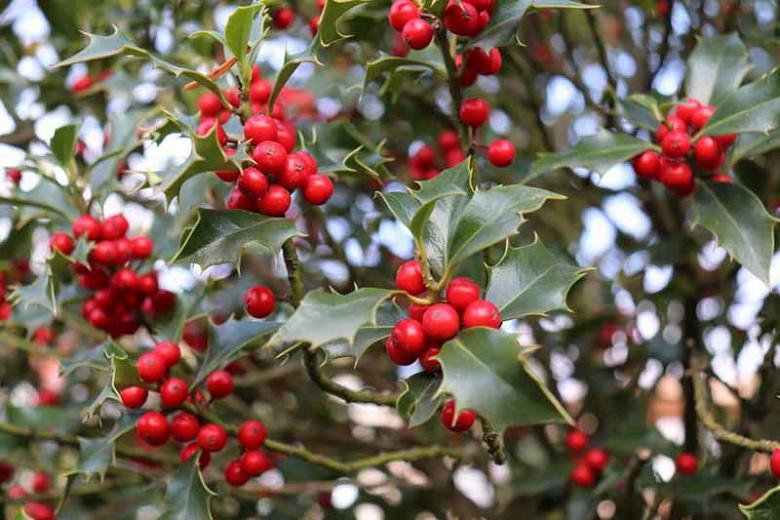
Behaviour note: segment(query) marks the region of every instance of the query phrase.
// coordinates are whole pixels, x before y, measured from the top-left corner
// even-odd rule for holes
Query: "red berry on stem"
[[[31,485],[32,489],[34,493],[45,493],[50,489],[51,485],[51,481],[49,476],[46,472],[38,471],[34,473]]]
[[[202,115],[207,116],[215,116],[223,109],[222,103],[216,93],[211,92],[207,92],[198,97],[198,107],[200,110]]]
[[[660,165],[658,180],[664,184],[668,188],[672,190],[683,190],[688,187],[693,180],[693,173],[689,165],[682,161],[663,160]]]
[[[726,135],[713,136],[720,146],[722,150],[726,150],[733,145],[737,138],[736,134],[724,134]]]
[[[243,453],[240,458],[240,464],[243,472],[250,477],[254,477],[258,476],[272,467],[272,465],[268,458],[262,450],[248,450]]]
[[[270,82],[261,79],[252,83],[250,87],[250,91],[249,96],[252,103],[264,104],[267,103],[270,97],[273,87]]]
[[[685,122],[689,124],[691,123],[693,115],[701,106],[700,102],[689,97],[686,101],[681,103],[676,106],[675,112],[677,116]]]
[[[218,370],[213,372],[207,377],[206,383],[206,387],[213,400],[214,399],[221,399],[231,394],[233,390],[234,385],[232,377],[226,370]]]
[[[426,337],[434,341],[444,342],[456,336],[460,328],[460,318],[455,308],[449,304],[445,303],[436,303],[428,308],[423,315],[422,326]]]
[[[75,219],[72,225],[73,236],[77,238],[84,235],[88,238],[86,239],[93,241],[98,240],[101,236],[101,229],[102,227],[99,221],[95,218],[89,215],[81,215]]]
[[[275,304],[275,298],[273,293],[268,287],[257,285],[248,289],[244,296],[245,307],[248,314],[256,318],[264,318],[273,312]]]
[[[572,469],[570,477],[572,483],[576,486],[582,488],[592,487],[595,482],[595,473],[585,464],[579,464]]]
[[[715,111],[714,107],[708,105],[704,105],[696,110],[691,117],[691,126],[695,129],[700,129],[704,127],[709,121]]]
[[[699,167],[708,168],[705,166],[713,163],[718,160],[721,152],[719,144],[715,138],[708,136],[703,136],[697,140],[694,146],[694,158]]]
[[[426,344],[426,339],[422,324],[415,320],[406,318],[397,322],[390,336],[394,346],[410,356],[414,356],[415,358],[421,354],[425,348]]]
[[[165,375],[168,368],[164,358],[158,354],[153,352],[148,352],[141,355],[137,361],[136,366],[139,376],[144,382],[151,383],[159,382]]]
[[[50,505],[35,501],[30,501],[24,504],[24,512],[26,516],[33,520],[55,520],[55,514],[54,510]]]
[[[463,313],[463,325],[465,328],[476,327],[487,327],[496,329],[500,327],[501,323],[500,311],[493,303],[486,300],[477,300],[469,305]]]
[[[160,387],[160,396],[163,407],[168,408],[178,408],[184,403],[188,396],[188,386],[186,382],[179,378],[173,377],[166,380]]]
[[[334,190],[333,184],[330,178],[324,175],[319,174],[315,174],[310,176],[307,180],[303,190],[303,196],[306,201],[311,204],[317,206],[321,205],[328,201],[332,195]]]
[[[609,454],[604,450],[600,448],[592,448],[585,454],[585,464],[596,473],[601,473],[606,467],[609,461]]]
[[[696,473],[698,468],[698,460],[695,454],[688,452],[681,452],[676,456],[675,462],[677,470],[680,474],[688,476]]]
[[[288,155],[286,150],[279,142],[267,140],[259,143],[252,152],[252,158],[262,172],[271,175],[280,175],[284,169]]]
[[[490,143],[487,152],[487,156],[490,163],[497,167],[504,167],[508,166],[513,162],[516,152],[515,148],[511,141],[504,139],[497,139]]]
[[[770,469],[772,474],[775,478],[780,479],[780,449],[776,449],[771,453],[770,460]]]
[[[450,0],[445,9],[444,16],[444,22],[447,29],[454,34],[462,36],[474,36],[479,31],[480,27],[479,13],[475,7],[469,3]]]
[[[104,240],[115,240],[124,237],[129,228],[129,224],[126,218],[120,214],[113,215],[105,219],[101,225],[101,238]]]
[[[16,168],[9,168],[5,171],[8,178],[13,184],[17,185],[21,182],[22,176],[22,171]]]
[[[154,244],[151,238],[144,236],[130,238],[129,245],[130,252],[134,258],[140,259],[144,259],[150,256],[153,249]]]
[[[252,419],[242,423],[237,432],[237,437],[240,444],[244,449],[251,450],[260,448],[265,442],[267,434],[266,427],[261,421]]]
[[[225,206],[229,209],[234,210],[243,210],[247,211],[253,209],[252,199],[248,197],[238,188],[234,188],[229,194],[225,202]]]
[[[583,451],[587,447],[589,440],[587,435],[581,429],[573,429],[566,433],[565,441],[567,449],[571,452],[576,453]]]
[[[278,182],[287,189],[292,191],[305,185],[310,176],[316,174],[316,165],[309,154],[305,152],[295,152],[288,155],[285,164],[282,174],[278,176]]]
[[[424,370],[428,372],[437,372],[441,371],[441,366],[438,360],[434,359],[441,351],[441,345],[437,344],[429,344],[419,358],[420,363]]]
[[[211,456],[209,452],[205,452],[201,451],[197,443],[193,442],[183,447],[180,453],[179,457],[181,462],[186,462],[193,456],[200,453],[199,458],[199,466],[201,470],[208,466]]]
[[[409,317],[413,319],[421,322],[425,311],[426,311],[429,306],[427,305],[423,305],[414,303],[410,303],[408,310]]]
[[[164,340],[157,343],[152,350],[152,352],[157,354],[164,359],[167,367],[169,368],[178,363],[181,358],[181,351],[178,345],[172,341],[168,340]]]
[[[165,416],[158,412],[154,411],[150,411],[140,417],[136,425],[136,432],[139,438],[153,446],[161,446],[167,441],[169,433],[168,424]]]
[[[415,19],[408,21],[403,28],[402,35],[404,41],[411,49],[420,50],[425,48],[429,45],[433,38],[433,29],[429,23],[420,18],[415,18]]]
[[[456,148],[460,146],[460,142],[458,134],[453,130],[443,130],[439,135],[438,140],[438,144],[441,149],[445,151],[452,148]]]
[[[251,140],[254,145],[264,141],[273,141],[277,139],[277,125],[275,121],[272,117],[264,115],[254,115],[247,119],[244,125],[244,133],[247,138]]]
[[[250,477],[244,473],[239,460],[233,460],[228,463],[225,468],[224,474],[226,482],[232,486],[239,487],[243,485],[248,481]]]
[[[200,426],[198,419],[192,414],[184,412],[180,412],[173,417],[170,423],[170,432],[172,437],[179,442],[188,442],[194,440],[197,436]]]
[[[410,0],[398,0],[391,5],[388,15],[389,22],[393,29],[399,32],[403,30],[406,24],[411,20],[419,18],[420,14],[418,6]]]
[[[274,25],[277,29],[283,30],[289,27],[294,21],[295,13],[292,8],[286,7],[280,7],[272,12],[272,16]]]
[[[396,273],[395,284],[397,288],[410,294],[414,295],[419,294],[426,290],[420,265],[416,259],[412,259],[407,261],[400,265]]]
[[[478,300],[480,296],[480,288],[478,284],[471,279],[466,277],[455,277],[450,282],[447,287],[445,294],[447,302],[458,311],[462,311],[472,303]]]
[[[636,173],[640,178],[648,180],[653,180],[657,178],[660,164],[660,155],[656,152],[652,150],[647,150],[633,159],[633,166]]]
[[[243,171],[238,179],[237,186],[248,196],[256,198],[264,196],[268,189],[269,184],[268,179],[259,169],[252,167],[246,167]]]
[[[280,185],[275,184],[270,186],[266,194],[262,198],[258,199],[257,208],[262,214],[269,216],[283,217],[289,208],[291,203],[291,196],[289,191]]]
[[[212,131],[216,131],[217,140],[220,146],[224,146],[227,141],[227,136],[221,125],[215,120],[203,120],[196,129],[196,135],[200,138],[206,138]],[[213,130],[215,126],[217,130]]]
[[[658,127],[655,134],[656,142],[662,142],[663,138],[671,132],[676,131],[685,133],[687,130],[686,122],[676,115],[674,113],[667,116],[666,122],[662,122]]]
[[[75,249],[75,245],[73,239],[66,233],[62,231],[53,233],[50,239],[50,248],[51,252],[58,251],[66,256],[70,255]]]
[[[444,426],[450,430],[459,433],[468,430],[474,423],[476,416],[475,411],[468,409],[461,409],[459,413],[455,418],[455,408],[456,404],[455,400],[450,400],[446,402],[441,411],[441,420]]]
[[[117,289],[131,291],[136,290],[138,279],[135,272],[129,268],[123,268],[118,271],[112,276],[111,285]]]
[[[489,114],[489,108],[487,103],[481,98],[471,98],[463,101],[459,113],[460,119],[467,125],[475,128],[481,126],[487,121]]]
[[[136,409],[142,407],[146,401],[148,395],[148,391],[145,388],[137,386],[131,386],[120,391],[120,398],[123,405],[130,409]]]
[[[417,357],[404,351],[397,347],[391,337],[388,337],[386,341],[386,351],[391,361],[395,364],[401,366],[406,366],[410,365],[416,361]]]
[[[225,429],[219,425],[210,423],[201,427],[198,433],[197,438],[198,444],[202,450],[210,452],[215,452],[223,449],[227,440],[227,435]]]
[[[690,150],[691,146],[689,137],[687,133],[675,131],[666,135],[662,140],[661,144],[664,154],[673,158],[680,158],[686,155]]]

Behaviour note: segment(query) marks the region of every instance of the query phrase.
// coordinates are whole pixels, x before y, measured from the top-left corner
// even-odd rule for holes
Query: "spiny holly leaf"
[[[376,324],[368,324],[359,328],[352,343],[342,340],[327,344],[323,346],[329,358],[334,358],[351,357],[355,359],[355,366],[367,349],[373,345],[389,337],[395,324],[403,317],[401,310],[393,301],[379,307],[376,314]]]
[[[538,238],[535,242],[529,245],[509,249],[501,261],[489,270],[490,275],[485,298],[498,306],[503,320],[514,319],[531,314],[541,315],[553,310],[562,309],[568,310],[566,299],[570,289],[587,271],[564,260],[549,252]]]
[[[623,134],[613,133],[602,129],[598,134],[584,138],[574,146],[562,152],[541,154],[539,158],[532,163],[529,175],[522,181],[526,183],[544,173],[561,168],[584,168],[603,175],[614,166],[630,159],[646,150],[654,148],[651,143]]]
[[[121,346],[113,340],[108,340],[105,345],[104,354],[108,360],[110,365],[111,379],[111,385],[118,399],[121,389],[131,386],[138,386],[142,384],[135,365]]]
[[[185,463],[180,466],[171,476],[168,481],[164,500],[165,504],[165,511],[160,520],[211,520],[210,499],[217,494],[206,486],[198,466],[198,456],[193,456]]]
[[[271,113],[278,96],[290,78],[301,64],[308,63],[321,64],[317,55],[320,49],[319,38],[314,38],[309,46],[301,52],[291,55],[287,51],[285,47],[284,61],[282,66],[277,74],[272,92],[268,102],[268,111]]]
[[[635,94],[618,100],[621,115],[630,123],[635,126],[655,130],[664,118],[660,108],[658,100],[654,97],[646,94]]]
[[[217,126],[215,125],[208,134],[202,137],[191,134],[193,147],[189,157],[186,161],[163,179],[157,190],[165,194],[166,199],[169,203],[179,195],[182,185],[190,178],[201,173],[226,170],[239,171],[239,165],[227,157],[217,138]]]
[[[517,44],[517,33],[523,17],[531,4],[531,0],[498,0],[495,12],[493,14],[487,27],[475,38],[471,40],[469,46],[478,46],[486,49],[503,46]]]
[[[500,433],[510,426],[519,426],[552,422],[574,423],[564,408],[530,369],[515,335],[495,329],[481,328],[471,328],[463,331],[455,338],[445,343],[437,358],[442,366],[444,378],[436,395],[449,394],[455,398],[457,409],[471,409],[491,423]]]
[[[77,467],[69,474],[83,474],[87,482],[91,479],[96,474],[102,482],[109,467],[115,463],[115,445],[120,437],[134,428],[140,413],[125,413],[119,419],[110,433],[106,436],[91,438],[79,437],[79,461]]]
[[[212,372],[223,367],[241,355],[243,350],[250,345],[264,342],[267,337],[279,328],[280,323],[248,319],[246,320],[231,319],[218,326],[209,325],[209,334],[208,349],[204,358],[190,384],[190,388],[195,388]]]
[[[442,380],[441,375],[424,372],[420,372],[402,381],[405,388],[398,398],[396,408],[401,416],[408,421],[409,427],[414,427],[424,424],[434,415],[439,408],[443,399],[442,395],[436,395]]]
[[[343,21],[342,19],[349,11],[358,6],[370,3],[373,0],[328,0],[320,16],[319,23],[317,30],[316,38],[323,47],[327,47],[340,40],[349,37],[349,34],[342,32],[341,25]]]
[[[688,59],[688,72],[686,78],[686,94],[704,103],[712,103],[730,93],[739,86],[750,68],[746,49],[736,33],[717,35],[701,39]]]
[[[729,165],[732,166],[742,159],[754,156],[757,156],[780,147],[780,127],[766,134],[760,133],[752,133],[740,135],[728,158]]]
[[[242,85],[248,86],[251,75],[251,70],[252,64],[248,58],[247,49],[252,31],[254,17],[262,7],[260,4],[237,7],[228,18],[225,27],[225,44],[234,56],[236,57],[239,68]]]
[[[330,169],[326,167],[319,169],[321,173],[337,173],[342,175],[347,174],[353,175],[359,178],[364,178],[367,176],[377,179],[385,178],[390,176],[385,164],[394,160],[384,153],[385,141],[378,144],[374,150],[369,149],[366,145],[361,145],[346,154],[342,162],[342,166]]]
[[[274,346],[286,343],[306,343],[316,348],[339,340],[345,340],[350,346],[354,343],[357,332],[363,326],[376,323],[376,312],[379,305],[393,295],[395,291],[376,288],[362,288],[345,295],[320,291],[313,291],[307,294],[295,312],[269,340],[268,344]],[[324,323],[328,326],[317,326]]]
[[[197,208],[197,220],[193,228],[184,235],[179,250],[171,261],[178,263],[195,263],[204,268],[211,265],[230,262],[238,264],[245,249],[252,244],[259,244],[273,254],[277,254],[284,242],[290,238],[303,235],[296,228],[294,221],[283,218],[276,218],[246,211],[234,210],[215,210],[204,208]]]
[[[424,72],[428,70],[441,77],[446,77],[446,70],[440,62],[435,62],[409,58],[392,56],[383,56],[379,58],[368,62],[367,61],[364,79],[360,95],[361,101],[369,84],[385,73],[392,74],[399,70],[410,70]]]
[[[693,226],[701,225],[713,233],[718,243],[727,249],[732,257],[760,279],[768,286],[770,264],[774,250],[774,234],[773,229],[775,221],[769,214],[758,197],[747,189],[737,184],[704,182],[699,184],[693,198],[693,209],[694,213]]]
[[[752,132],[768,133],[777,129],[780,124],[780,70],[775,70],[755,81],[723,95],[716,107],[716,111],[701,132],[705,135],[721,135],[733,133],[738,134]]]
[[[89,419],[96,416],[99,423],[103,421],[98,413],[106,401],[111,400],[118,401],[119,399],[114,390],[112,383],[110,382],[104,386],[100,392],[84,410],[83,414],[86,419]]]
[[[77,127],[73,124],[69,124],[56,129],[50,141],[50,147],[53,154],[59,163],[64,168],[69,168],[72,163],[77,139]]]
[[[41,209],[48,213],[47,216],[63,223],[70,218],[78,215],[76,208],[66,200],[63,191],[63,187],[58,184],[55,180],[42,176],[39,182],[32,190],[25,192],[18,191],[11,197],[0,196],[0,206],[6,204],[12,206],[35,208]],[[22,215],[28,217],[38,216],[40,212],[36,212],[36,215]]]
[[[102,343],[100,345],[60,361],[60,373],[63,375],[68,375],[76,369],[84,367],[94,370],[108,371],[110,368],[109,362],[104,353],[106,344]]]
[[[9,298],[14,305],[19,305],[24,308],[37,307],[43,308],[50,312],[53,316],[57,316],[58,312],[55,284],[55,278],[51,276],[47,268],[45,272],[37,277],[33,282],[27,285],[19,285],[15,287]]]
[[[449,243],[447,259],[448,265],[456,265],[476,253],[498,242],[515,233],[520,224],[525,221],[522,215],[537,210],[549,199],[564,201],[565,197],[546,190],[520,185],[494,187],[487,191],[477,191],[460,214]]]
[[[765,493],[762,497],[748,505],[739,504],[739,511],[749,520],[776,520],[780,511],[780,485]]]

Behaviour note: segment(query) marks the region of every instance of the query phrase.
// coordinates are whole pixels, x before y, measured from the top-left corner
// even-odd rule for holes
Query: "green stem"
[[[494,429],[491,423],[480,416],[480,421],[482,426],[483,436],[483,440],[487,446],[488,454],[495,464],[502,465],[506,462],[507,455],[502,435]]]
[[[300,268],[300,262],[294,245],[292,239],[288,239],[283,245],[283,256],[287,271],[288,280],[291,290],[291,302],[294,307],[298,307],[304,296],[304,288]]]

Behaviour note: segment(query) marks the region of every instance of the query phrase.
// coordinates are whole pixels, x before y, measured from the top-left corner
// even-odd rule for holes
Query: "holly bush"
[[[777,69],[776,5],[768,0],[671,0],[591,3],[567,0],[353,0],[218,2],[13,0],[0,15],[0,146],[5,178],[0,188],[0,497],[6,518],[315,518],[780,519],[777,350],[780,303],[773,261],[780,185],[780,74]]]

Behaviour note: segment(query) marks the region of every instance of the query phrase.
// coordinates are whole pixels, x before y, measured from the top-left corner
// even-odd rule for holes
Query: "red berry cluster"
[[[589,442],[589,437],[581,430],[577,429],[573,429],[567,432],[565,441],[567,449],[572,454],[576,464],[572,470],[570,476],[570,480],[575,486],[585,488],[593,486],[598,478],[603,472],[609,461],[609,453],[603,449],[598,447],[594,447],[587,450]]]
[[[75,219],[72,225],[72,236],[64,232],[54,232],[50,240],[51,252],[58,251],[68,257],[75,249],[74,238],[84,237],[94,245],[90,252],[87,265],[77,263],[73,264],[79,283],[84,288],[95,293],[82,304],[82,316],[95,327],[105,331],[114,337],[135,333],[141,325],[140,312],[150,320],[168,314],[175,306],[175,294],[158,287],[157,272],[151,271],[141,274],[133,267],[132,262],[146,259],[151,255],[154,244],[152,239],[146,236],[126,237],[129,225],[124,215],[114,215],[101,221],[89,215],[81,215]]]
[[[220,171],[215,174],[224,181],[236,184],[225,203],[228,208],[250,211],[278,217],[284,216],[291,204],[291,193],[300,188],[305,200],[314,205],[324,204],[333,194],[333,184],[329,177],[317,173],[317,160],[306,151],[294,151],[296,144],[295,127],[284,119],[284,112],[279,104],[272,115],[266,115],[268,102],[272,89],[271,83],[261,77],[259,68],[255,66],[249,93],[253,115],[244,122],[244,136],[249,142],[254,166],[244,168],[242,172],[234,171]],[[204,136],[215,126],[220,145],[226,146],[228,137],[221,125],[230,117],[231,111],[221,105],[219,97],[211,91],[200,96],[198,103],[201,114],[197,135]],[[241,104],[239,89],[224,91],[226,99],[236,108]],[[229,155],[235,155],[235,147],[228,147],[225,152]]]
[[[661,146],[662,154],[652,150],[646,151],[634,158],[633,165],[638,176],[643,179],[661,181],[670,191],[684,198],[694,192],[696,184],[695,176],[706,176],[717,182],[732,182],[731,176],[717,171],[725,162],[726,153],[736,140],[736,134],[716,136],[700,136],[695,142],[691,141],[692,135],[705,126],[715,112],[715,107],[701,103],[697,100],[690,98],[684,102],[679,103],[659,126],[654,135],[655,141]]]
[[[35,471],[30,482],[29,488],[17,482],[9,486],[6,492],[9,498],[16,500],[22,500],[30,493],[40,494],[47,493],[51,490],[51,480],[49,474],[43,471]],[[24,512],[27,518],[34,520],[53,520],[55,516],[54,508],[52,506],[39,501],[34,501],[30,500],[25,502],[24,507]],[[0,461],[0,485],[10,482],[13,478],[14,474],[14,467],[9,463],[4,461]]]
[[[431,145],[424,144],[410,157],[408,163],[412,179],[417,180],[429,180],[437,176],[442,170],[436,151]],[[465,158],[465,152],[462,147],[457,132],[450,130],[444,130],[439,135],[437,141],[438,147],[443,159],[444,167],[450,168],[462,162]]]

